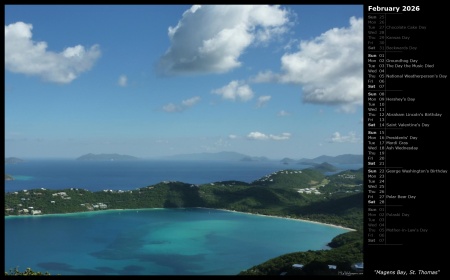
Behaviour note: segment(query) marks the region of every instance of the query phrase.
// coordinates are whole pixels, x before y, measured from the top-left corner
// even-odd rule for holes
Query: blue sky
[[[253,156],[266,156],[273,159],[315,157],[322,155],[363,154],[363,5],[216,6],[162,5],[6,5],[5,10],[5,155],[9,157],[32,158],[75,158],[88,153],[115,153],[151,158],[168,155],[209,152],[233,151]]]

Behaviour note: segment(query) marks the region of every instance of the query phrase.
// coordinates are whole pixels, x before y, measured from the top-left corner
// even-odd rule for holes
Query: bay
[[[20,271],[30,266],[34,270],[63,275],[236,275],[241,271],[283,254],[300,251],[327,249],[327,244],[335,236],[349,230],[315,223],[211,209],[190,208],[188,209],[160,209],[112,210],[83,213],[5,218],[5,271],[16,266]]]

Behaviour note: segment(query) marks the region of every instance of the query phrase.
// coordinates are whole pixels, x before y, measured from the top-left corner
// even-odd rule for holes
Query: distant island
[[[186,160],[201,161],[199,160],[210,161],[252,161],[257,158],[240,153],[228,151],[222,151],[224,152],[210,153],[201,153],[181,154],[168,156],[161,158],[164,160],[178,160],[182,161]]]
[[[217,161],[240,161],[244,162],[267,161],[272,160],[264,156],[252,156],[236,152],[230,151],[221,151],[223,152],[211,153],[199,153],[183,154],[173,155],[160,158],[166,160],[191,160],[198,161],[196,160]],[[285,157],[279,161],[283,164],[299,164],[317,166],[315,165],[320,164],[327,163],[332,165],[339,164],[364,164],[363,155],[344,154],[337,156],[329,156],[323,155],[312,159],[304,158],[297,160],[291,158]]]
[[[281,163],[286,164],[291,164],[296,162],[297,161],[291,158],[283,158],[281,161]]]
[[[344,155],[332,156],[328,156],[324,155],[311,159],[305,158],[299,159],[301,160],[296,160],[289,158],[285,158],[280,161],[284,164],[293,164],[312,165],[321,164],[325,162],[329,163],[330,164],[364,164],[363,155],[347,154],[342,154]]]
[[[285,164],[285,165],[297,163],[298,164],[308,165],[312,166],[307,169],[311,169],[319,171],[323,173],[331,172],[335,172],[339,171],[339,169],[333,165],[327,162],[318,163],[310,162],[302,163],[304,162],[297,162],[294,160],[289,158],[285,158],[281,160],[281,163]]]
[[[265,161],[269,160],[268,158],[263,156],[259,157],[256,157],[246,156],[242,158],[241,157],[240,161]]]
[[[25,161],[19,158],[13,157],[7,157],[9,158],[5,158],[5,164],[15,164],[20,163]],[[8,174],[5,174],[5,181],[10,181],[14,180],[14,177]]]
[[[313,163],[311,169],[314,169],[323,172],[334,172],[338,171],[338,168],[326,162],[324,162],[320,164]]]
[[[24,160],[19,158],[13,157],[7,157],[9,158],[5,158],[5,164],[14,164],[24,162]]]
[[[85,161],[131,161],[140,160],[140,158],[128,155],[124,155],[113,153],[115,154],[94,154],[90,153],[85,155],[84,155],[77,158],[76,160]]]

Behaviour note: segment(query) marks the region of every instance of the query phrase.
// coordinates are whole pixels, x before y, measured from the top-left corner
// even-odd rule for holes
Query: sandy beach
[[[317,224],[325,225],[327,226],[339,228],[351,231],[357,231],[354,229],[345,227],[337,225],[320,222],[310,220],[295,218],[286,217],[270,215],[258,214],[247,212],[243,212],[234,210],[224,209],[209,208],[199,207],[195,207],[198,208],[205,209],[218,210],[232,212],[247,214],[260,216],[264,217],[268,217],[285,219],[303,222],[307,222]]]

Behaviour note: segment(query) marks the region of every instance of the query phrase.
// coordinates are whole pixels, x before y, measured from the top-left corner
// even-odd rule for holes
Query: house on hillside
[[[364,267],[363,264],[363,262],[359,262],[361,263],[356,263],[352,265],[352,269],[355,271],[360,272],[362,272]]]
[[[335,265],[328,265],[328,269],[332,270],[336,270],[337,268],[337,266]]]

